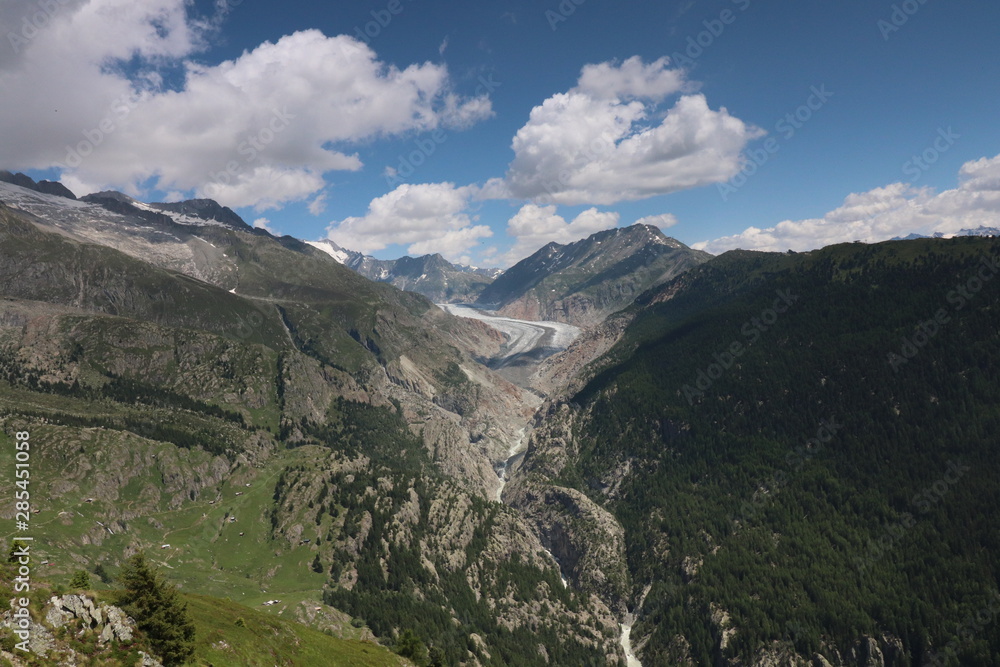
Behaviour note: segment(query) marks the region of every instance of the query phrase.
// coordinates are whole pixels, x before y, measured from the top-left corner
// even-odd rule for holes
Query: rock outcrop
[[[136,638],[136,623],[116,606],[96,603],[89,596],[69,594],[51,597],[44,609],[44,623],[32,618],[31,625],[29,647],[33,656],[41,656],[55,664],[66,665],[89,664],[88,660],[92,657],[80,654],[66,640],[57,638],[64,636],[58,632],[65,627],[69,632],[68,637],[79,639],[96,636],[97,645],[103,646],[115,643],[129,644]],[[139,651],[140,661],[135,667],[162,667],[162,663],[152,655]],[[3,651],[0,656],[16,667],[28,664],[17,655]],[[8,610],[0,618],[0,628],[13,628],[12,613]]]
[[[47,608],[46,621],[54,629],[62,627],[74,620],[80,620],[84,630],[90,629],[99,634],[99,643],[103,644],[112,641],[131,642],[135,634],[135,623],[120,608],[110,605],[96,605],[89,597],[77,595],[65,595],[61,597],[53,596]]]

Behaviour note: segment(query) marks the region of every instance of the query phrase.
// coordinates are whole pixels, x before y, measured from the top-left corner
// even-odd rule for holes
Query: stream
[[[626,656],[626,663],[627,667],[642,667],[641,662],[637,659],[632,650],[631,641],[631,633],[633,624],[635,620],[634,614],[626,614],[625,620],[620,625],[621,631],[620,640],[620,644]]]
[[[564,588],[568,588],[568,581],[562,573],[562,567],[559,561],[549,549],[543,547],[544,551],[551,557],[556,564],[560,572],[560,579],[562,584]]]
[[[496,492],[496,501],[502,503],[502,493],[506,485],[509,475],[513,468],[525,455],[527,448],[525,442],[525,436],[526,430],[523,426],[519,431],[517,441],[512,445],[508,451],[508,458],[495,469],[500,482]]]

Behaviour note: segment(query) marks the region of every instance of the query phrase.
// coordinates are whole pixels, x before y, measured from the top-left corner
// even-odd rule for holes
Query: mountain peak
[[[550,243],[509,269],[480,295],[479,303],[514,318],[534,320],[553,320],[583,326],[595,324],[611,313],[626,306],[643,291],[667,280],[708,259],[708,254],[692,250],[674,239],[665,236],[659,228],[644,224],[636,224],[628,227],[608,229],[566,245]]]
[[[93,203],[99,203],[103,200],[108,200],[130,204],[134,204],[136,200],[120,191],[110,190],[85,195],[81,200]]]
[[[253,228],[231,209],[223,206],[211,199],[202,198],[170,203],[153,203],[148,205],[152,208],[163,212],[182,224],[199,224],[199,221],[215,222],[244,232]]]
[[[75,194],[58,181],[52,181],[44,180],[36,182],[30,177],[22,173],[12,173],[6,170],[0,170],[0,182],[6,182],[14,185],[45,194],[53,195],[69,199],[76,200]]]

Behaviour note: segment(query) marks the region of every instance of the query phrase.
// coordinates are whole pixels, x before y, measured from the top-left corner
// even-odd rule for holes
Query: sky
[[[687,244],[717,254],[733,248],[801,251],[836,243],[1000,225],[1000,5],[993,0],[698,1],[524,0],[381,0],[344,2],[237,0],[0,0],[0,167],[66,183],[77,195],[113,188],[148,202],[212,197],[257,226],[306,240],[330,239],[344,247],[384,258],[439,252],[455,263],[507,267],[549,242],[568,243],[612,227],[646,222]]]

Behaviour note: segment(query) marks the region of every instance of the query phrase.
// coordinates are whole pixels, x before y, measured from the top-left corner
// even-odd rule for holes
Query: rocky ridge
[[[89,596],[69,594],[51,597],[44,610],[44,621],[36,619],[31,620],[29,647],[32,653],[60,665],[88,664],[92,656],[80,652],[72,646],[68,636],[61,639],[56,636],[65,628],[77,640],[94,640],[99,647],[113,643],[128,644],[132,642],[137,632],[135,622],[116,606],[96,603]],[[135,667],[162,667],[162,663],[152,655],[139,651],[140,661]],[[16,667],[27,664],[15,653],[1,651],[0,656]],[[6,611],[0,618],[0,627],[14,628],[11,611]]]

